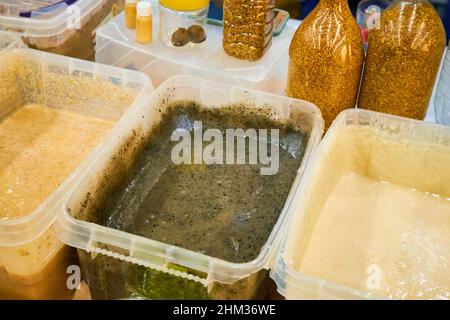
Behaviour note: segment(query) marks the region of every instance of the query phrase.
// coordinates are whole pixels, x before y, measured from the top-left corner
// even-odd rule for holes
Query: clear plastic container
[[[59,236],[64,243],[80,249],[79,252],[82,268],[94,299],[112,299],[134,297],[133,292],[139,291],[140,295],[153,298],[228,299],[239,299],[262,298],[270,286],[267,269],[271,267],[280,239],[285,230],[288,217],[286,213],[291,201],[291,197],[302,176],[304,168],[321,137],[323,130],[323,122],[319,110],[314,106],[306,102],[226,85],[186,76],[178,76],[170,79],[162,85],[152,97],[151,107],[144,107],[134,114],[129,116],[126,123],[115,131],[108,144],[105,144],[97,159],[73,193],[67,197],[64,208],[58,220]],[[204,108],[222,108],[232,104],[244,105],[266,114],[271,110],[271,118],[283,120],[296,119],[301,131],[309,133],[304,157],[284,208],[270,236],[257,258],[246,263],[232,263],[195,252],[96,224],[97,217],[91,211],[95,205],[98,196],[102,197],[104,192],[112,191],[120,181],[115,178],[123,176],[142,143],[141,137],[148,135],[161,118],[161,111],[174,102],[187,100],[201,103]]]
[[[94,37],[96,29],[111,15],[112,10],[118,11],[123,8],[123,0],[101,0],[97,1],[85,0],[78,0],[73,4],[69,6],[64,4],[51,7],[46,14],[38,13],[44,8],[62,2],[58,0],[50,0],[46,1],[36,0],[17,1],[13,0],[0,0],[0,30],[17,33],[21,35],[25,44],[32,48],[82,59],[93,60],[95,56],[94,45]]]
[[[0,54],[2,54],[14,49],[20,48],[25,46],[19,37],[13,34],[4,32],[0,32]]]
[[[289,299],[433,299],[450,297],[450,284],[448,276],[448,264],[450,260],[450,243],[448,238],[450,205],[450,128],[433,124],[362,110],[347,110],[340,115],[329,130],[307,169],[290,208],[292,219],[271,276],[276,280],[279,292]]]
[[[2,84],[0,91],[0,145],[2,152],[0,159],[0,252],[0,299],[58,299],[69,298],[73,293],[66,286],[67,277],[66,268],[76,257],[75,252],[57,240],[53,224],[63,197],[77,181],[77,174],[84,166],[88,166],[95,153],[89,156],[90,152],[96,148],[96,142],[89,140],[89,147],[78,139],[75,127],[70,125],[75,119],[81,127],[80,134],[96,132],[95,139],[100,142],[128,109],[136,108],[145,101],[144,95],[153,89],[150,80],[143,74],[27,49],[19,49],[0,55],[0,76]],[[98,124],[102,129],[94,132],[88,123]]]
[[[196,8],[193,10],[174,10],[176,9],[165,7],[160,1],[159,8],[160,16],[159,39],[162,44],[170,48],[183,49],[192,49],[204,44],[207,38],[207,30],[206,26],[209,9],[209,1],[196,1],[199,2],[203,2],[207,5],[201,8]],[[199,30],[193,37],[188,30],[194,26]],[[179,29],[182,28],[186,30],[184,33]],[[192,40],[188,40],[190,36]]]
[[[273,44],[261,60],[254,62],[243,61],[227,56],[222,47],[222,27],[211,25],[206,26],[207,38],[204,45],[195,50],[187,51],[172,50],[164,46],[157,40],[148,45],[138,45],[135,40],[134,31],[126,28],[123,15],[122,14],[98,29],[96,39],[96,61],[102,63],[139,71],[149,74],[156,88],[171,76],[188,75],[221,82],[283,95],[286,87],[285,71],[287,59],[283,59],[283,55],[287,54],[290,42],[295,31],[295,26],[288,24],[281,35],[273,38]],[[152,2],[154,25],[154,33],[159,32],[159,12],[157,0]]]
[[[436,121],[441,124],[450,125],[450,52],[447,47],[447,51],[444,59],[440,77],[436,91],[435,100],[435,105]]]

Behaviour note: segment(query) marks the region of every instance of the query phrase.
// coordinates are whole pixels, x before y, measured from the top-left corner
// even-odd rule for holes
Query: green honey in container
[[[68,244],[77,247],[85,277],[94,299],[249,299],[264,298],[273,284],[267,275],[288,220],[286,213],[305,167],[323,131],[323,121],[318,108],[306,102],[259,92],[245,90],[204,80],[183,76],[170,79],[160,87],[149,105],[129,117],[101,153],[98,159],[66,203],[64,212],[60,215],[61,239]],[[274,129],[279,130],[279,137],[263,140],[259,134],[256,141],[269,148],[279,148],[279,167],[272,174],[261,174],[262,164],[250,164],[250,148],[245,151],[245,163],[209,163],[205,157],[199,162],[195,158],[195,148],[200,147],[204,152],[212,140],[206,139],[197,144],[195,138],[197,134],[206,136],[211,128],[225,142],[227,129],[244,129],[248,143],[253,138],[247,130]],[[180,141],[171,138],[178,133],[193,134],[193,143],[186,152],[194,151],[193,163],[180,163],[173,159]],[[229,151],[223,148],[223,160]]]

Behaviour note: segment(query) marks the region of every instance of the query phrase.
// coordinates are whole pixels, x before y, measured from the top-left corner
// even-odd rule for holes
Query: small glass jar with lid
[[[187,49],[195,48],[203,44],[207,40],[206,27],[207,19],[209,8],[209,0],[159,0],[160,20],[159,39],[162,44],[170,48]]]

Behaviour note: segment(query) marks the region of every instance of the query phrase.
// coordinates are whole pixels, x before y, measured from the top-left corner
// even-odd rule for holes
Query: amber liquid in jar
[[[349,8],[347,0],[322,0],[299,27],[292,41],[290,49],[290,59],[287,88],[287,94],[292,97],[312,102],[321,109],[327,128],[341,111],[355,107],[364,57],[363,43],[359,28]]]
[[[446,39],[442,21],[431,4],[425,0],[398,0],[382,13],[380,29],[371,32],[367,59],[358,106],[362,108],[416,119],[423,120],[426,114],[445,47]]]
[[[223,47],[226,53],[231,56],[243,60],[256,61],[261,59],[269,48],[272,42],[273,23],[275,15],[275,0],[225,0],[223,6],[224,10],[223,21]]]

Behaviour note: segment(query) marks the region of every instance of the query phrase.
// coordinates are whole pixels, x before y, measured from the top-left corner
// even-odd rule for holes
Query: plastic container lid
[[[152,15],[152,7],[150,2],[146,1],[141,1],[137,3],[137,15],[143,17],[148,17]]]
[[[74,26],[93,10],[102,5],[104,1],[78,0],[0,0],[0,30],[3,30],[22,34],[33,37],[49,37],[57,35]]]
[[[160,4],[167,8],[174,10],[181,11],[190,11],[199,10],[209,5],[209,0],[160,0]]]
[[[295,28],[290,27],[285,29],[281,35],[273,38],[272,45],[261,60],[253,62],[245,61],[228,56],[224,51],[222,45],[222,27],[206,24],[206,32],[208,36],[205,42],[202,46],[188,52],[176,50],[172,50],[166,47],[158,41],[154,41],[150,44],[144,45],[137,44],[135,40],[135,32],[126,28],[124,20],[124,14],[121,14],[97,30],[97,39],[102,39],[101,42],[97,40],[97,52],[101,51],[105,44],[112,43],[120,44],[123,48],[117,49],[117,54],[126,50],[138,52],[142,56],[148,56],[148,65],[155,63],[155,58],[172,64],[184,68],[195,70],[195,74],[190,73],[190,75],[202,77],[208,76],[212,76],[216,79],[224,77],[241,81],[248,81],[255,82],[265,80],[275,66],[288,51],[292,37],[295,32]],[[153,0],[153,26],[156,35],[159,31],[160,22],[159,6],[154,4],[158,3]]]

